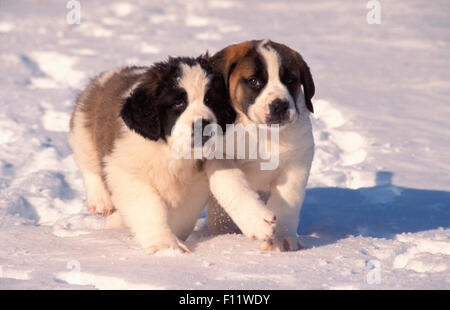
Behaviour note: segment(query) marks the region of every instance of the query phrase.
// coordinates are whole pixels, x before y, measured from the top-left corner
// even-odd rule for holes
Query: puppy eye
[[[296,82],[296,78],[293,76],[286,76],[284,79],[284,83],[287,84],[294,84],[292,83]]]
[[[249,78],[248,77],[247,81],[250,87],[255,88],[259,88],[261,86],[261,82],[255,77],[253,76]]]
[[[184,101],[180,101],[176,102],[173,106],[176,110],[183,110],[186,106],[186,102]]]

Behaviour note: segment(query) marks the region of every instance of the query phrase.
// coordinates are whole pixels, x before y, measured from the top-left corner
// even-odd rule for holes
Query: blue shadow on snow
[[[392,173],[387,171],[378,171],[376,175],[376,186],[368,188],[361,188],[356,190],[341,188],[317,188],[307,189],[306,195],[300,216],[301,220],[298,229],[299,235],[314,235],[320,238],[332,239],[336,240],[351,235],[359,235],[378,238],[392,238],[397,234],[430,230],[440,228],[450,228],[450,192],[445,191],[416,189],[399,187],[392,184]]]

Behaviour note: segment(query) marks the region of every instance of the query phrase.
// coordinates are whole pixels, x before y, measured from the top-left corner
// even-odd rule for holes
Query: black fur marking
[[[303,87],[305,98],[305,105],[312,114],[314,111],[311,100],[315,92],[315,87],[310,70],[308,66],[299,53],[295,52],[283,45],[270,41],[271,46],[278,52],[282,61],[279,72],[281,81],[288,89],[294,100],[298,97],[300,91],[299,84],[303,85]],[[292,83],[289,83],[290,79]]]
[[[300,78],[300,72],[298,69],[298,63],[292,54],[290,54],[284,49],[277,48],[275,44],[274,48],[280,56],[281,64],[279,70],[279,74],[280,80],[287,88],[290,94],[294,101],[298,98],[300,91],[299,83],[301,83]],[[299,112],[296,104],[295,106],[297,112]]]
[[[222,129],[225,133],[227,123],[228,124],[233,124],[235,121],[237,115],[230,102],[227,90],[226,89],[225,82],[221,74],[213,74],[210,76],[210,80],[204,99],[204,104],[210,108],[216,116],[218,124]]]
[[[313,107],[312,102],[311,100],[315,93],[315,85],[309,68],[306,62],[303,62],[304,65],[301,68],[301,82],[303,85],[304,92],[305,96],[305,103],[310,112],[313,113],[314,111]]]
[[[121,116],[127,126],[139,134],[148,139],[156,141],[161,138],[165,140],[170,133],[173,126],[181,113],[173,109],[174,104],[182,100],[186,100],[186,92],[177,85],[177,78],[181,76],[180,64],[185,63],[192,65],[196,63],[194,59],[186,58],[169,58],[168,61],[156,63],[144,74],[139,83],[139,85],[125,101],[121,111]]]
[[[199,64],[207,74],[210,80],[208,84],[206,93],[204,97],[204,102],[212,111],[218,120],[219,125],[225,130],[226,124],[230,124],[234,122],[236,114],[229,102],[222,76],[217,74],[213,74],[208,55],[196,58],[180,57],[175,58],[171,57],[168,61],[156,63],[144,74],[139,83],[139,85],[125,101],[121,111],[121,116],[127,126],[139,134],[148,139],[156,141],[161,138],[166,141],[179,117],[183,112],[186,106],[189,104],[186,91],[178,86],[178,79],[182,75],[180,65],[185,64],[192,66]],[[184,108],[178,108],[184,104]]]
[[[161,138],[166,140],[166,137],[170,136],[172,129],[180,115],[182,114],[185,108],[181,109],[177,109],[175,105],[183,103],[188,104],[187,100],[187,94],[185,90],[181,88],[174,88],[164,87],[159,97],[158,112],[160,116],[161,122]]]
[[[121,111],[121,116],[127,126],[141,135],[151,140],[158,140],[161,135],[161,128],[159,116],[157,112],[155,104],[145,88],[140,86],[126,99]]]

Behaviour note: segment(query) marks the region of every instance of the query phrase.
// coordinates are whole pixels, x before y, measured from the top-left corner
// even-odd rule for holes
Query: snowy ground
[[[69,26],[66,21],[66,1],[32,1],[0,0],[0,288],[75,289],[111,288],[176,289],[450,289],[450,9],[449,0],[382,1],[382,25],[367,25],[366,1],[239,1],[227,0],[201,1],[81,1],[82,23]],[[258,243],[239,235],[210,236],[202,218],[187,243],[194,251],[191,255],[167,252],[151,257],[145,255],[126,230],[102,231],[103,219],[89,215],[85,207],[81,178],[66,140],[69,117],[75,97],[91,76],[108,68],[129,64],[146,65],[170,55],[194,56],[209,50],[214,52],[233,42],[271,37],[300,51],[312,69],[316,84],[314,127],[317,151],[298,230],[309,249],[294,253],[271,253],[258,251]]]

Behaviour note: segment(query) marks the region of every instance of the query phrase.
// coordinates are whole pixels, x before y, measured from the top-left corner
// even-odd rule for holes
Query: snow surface
[[[381,25],[366,24],[366,1],[259,1],[255,0],[173,1],[81,1],[81,25],[67,25],[67,1],[34,1],[0,0],[0,289],[335,289],[450,289],[450,21],[450,1],[382,1]],[[196,230],[186,242],[194,253],[184,254],[169,250],[154,256],[146,256],[126,230],[102,230],[104,218],[90,215],[86,210],[82,182],[67,142],[68,120],[77,94],[93,75],[110,68],[129,64],[148,65],[169,55],[196,56],[208,50],[212,53],[231,43],[264,37],[282,42],[300,51],[312,69],[317,88],[313,124],[317,149],[298,232],[309,249],[293,253],[259,252],[258,243],[239,235],[212,236],[208,233],[204,218],[199,219]]]

